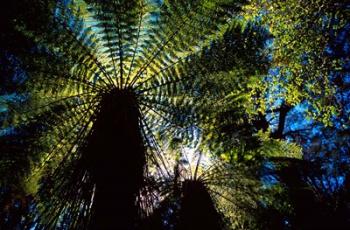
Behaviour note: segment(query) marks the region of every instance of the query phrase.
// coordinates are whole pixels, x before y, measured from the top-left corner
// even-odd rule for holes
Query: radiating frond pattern
[[[157,168],[157,174],[168,174],[168,165],[159,145],[159,136],[166,135],[175,136],[179,130],[194,134],[192,124],[196,119],[196,114],[193,97],[188,92],[190,84],[196,77],[219,71],[227,71],[231,66],[209,68],[207,58],[201,50],[210,50],[212,41],[220,40],[229,23],[245,1],[222,0],[170,1],[138,0],[58,1],[52,13],[52,18],[48,23],[50,30],[43,32],[32,30],[24,25],[17,28],[36,45],[28,53],[20,57],[22,66],[28,75],[18,92],[27,96],[25,102],[10,108],[11,113],[6,122],[11,127],[18,131],[22,129],[31,134],[24,137],[25,142],[14,152],[24,154],[31,162],[23,174],[29,173],[29,177],[36,177],[40,185],[39,193],[40,224],[36,227],[44,229],[86,229],[89,225],[89,221],[101,207],[96,204],[101,194],[109,194],[99,186],[111,179],[125,187],[134,196],[127,198],[120,187],[110,190],[132,203],[135,195],[141,188],[143,177],[151,167]],[[127,174],[137,185],[131,186],[123,174]],[[140,153],[137,157],[129,156],[130,152]],[[119,176],[115,178],[105,177],[111,174]],[[100,171],[101,164],[107,167]],[[128,219],[132,224],[134,219]]]
[[[150,220],[152,224],[150,229],[193,229],[197,228],[224,229],[235,229],[237,224],[243,222],[257,210],[259,196],[264,193],[260,186],[259,180],[253,169],[252,164],[248,170],[248,164],[238,163],[235,164],[225,163],[217,159],[208,161],[207,156],[200,152],[196,151],[192,153],[184,151],[176,162],[170,176],[165,180],[163,179],[157,182],[155,193],[161,198],[159,203],[155,207],[154,214]]]

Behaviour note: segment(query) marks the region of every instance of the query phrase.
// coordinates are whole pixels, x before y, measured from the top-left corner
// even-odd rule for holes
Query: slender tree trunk
[[[145,152],[139,126],[140,116],[135,95],[131,91],[115,89],[112,93],[104,96],[101,102],[100,110],[97,115],[97,118],[93,126],[93,130],[88,139],[85,155],[88,168],[96,185],[93,206],[93,212],[91,222],[89,229],[97,230],[114,229],[129,230],[133,229],[138,215],[138,210],[135,204],[135,198],[142,184],[145,161]]]
[[[277,130],[273,133],[271,135],[272,138],[281,139],[283,139],[284,136],[283,135],[285,127],[286,118],[288,113],[292,108],[293,107],[289,105],[283,102],[283,103],[279,109],[279,119],[278,126]]]

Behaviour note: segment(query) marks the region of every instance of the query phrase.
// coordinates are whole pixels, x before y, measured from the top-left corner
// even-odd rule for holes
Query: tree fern
[[[194,79],[199,71],[204,74],[221,70],[216,68],[206,68],[200,50],[209,45],[212,40],[222,36],[223,26],[240,7],[243,1],[220,0],[216,1],[139,1],[58,1],[53,13],[52,21],[47,22],[52,29],[41,33],[23,24],[16,27],[36,45],[27,53],[19,55],[22,65],[28,76],[24,85],[18,92],[28,96],[24,104],[11,106],[7,124],[16,129],[34,127],[33,131],[24,139],[30,146],[18,145],[22,148],[28,149],[23,153],[33,164],[30,168],[30,175],[40,175],[39,206],[40,211],[38,228],[50,229],[54,228],[73,229],[104,229],[116,226],[122,229],[132,229],[138,218],[138,209],[136,203],[136,197],[143,184],[144,175],[153,164],[160,173],[167,173],[166,161],[160,150],[155,133],[172,135],[180,129],[189,125],[193,117],[192,98],[184,94],[185,87],[183,83]],[[6,144],[3,151],[8,151],[10,145]],[[10,174],[4,174],[3,178],[8,178]]]

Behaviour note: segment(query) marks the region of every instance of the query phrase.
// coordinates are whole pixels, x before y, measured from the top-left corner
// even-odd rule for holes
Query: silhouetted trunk
[[[312,230],[316,229],[320,230],[337,229],[342,229],[336,227],[336,223],[332,219],[332,213],[328,209],[326,200],[320,200],[316,195],[311,185],[307,182],[307,177],[311,178],[321,174],[317,172],[320,170],[320,165],[304,160],[291,160],[289,165],[280,170],[278,174],[281,181],[286,186],[291,204],[295,214],[291,218],[291,223],[294,229]]]
[[[205,229],[216,230],[224,230],[223,223],[221,216],[217,211],[215,207],[212,199],[205,185],[201,181],[189,180],[184,182],[182,190],[181,206],[179,216],[179,222],[177,227],[176,225],[176,230],[201,230]]]
[[[282,103],[281,107],[279,109],[279,120],[277,130],[271,134],[271,137],[278,139],[282,139],[284,137],[283,134],[285,126],[286,118],[287,115],[290,110],[291,110],[292,106],[288,105],[284,103]]]
[[[96,185],[90,229],[98,230],[113,229],[133,229],[138,215],[138,210],[135,204],[135,198],[142,184],[145,161],[145,152],[139,126],[140,115],[136,98],[133,92],[126,90],[115,90],[107,95],[103,96],[92,132],[88,139],[85,155],[88,168]]]

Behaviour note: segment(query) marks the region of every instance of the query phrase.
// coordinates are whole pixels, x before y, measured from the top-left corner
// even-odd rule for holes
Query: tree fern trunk
[[[96,185],[96,188],[93,205],[93,213],[91,219],[90,229],[134,229],[134,225],[137,218],[137,208],[135,204],[135,198],[142,184],[144,166],[145,164],[145,152],[141,135],[139,123],[140,116],[135,95],[131,92],[126,90],[114,90],[113,92],[103,97],[96,121],[94,124],[92,132],[88,139],[85,155],[88,168]]]
[[[182,192],[181,207],[179,215],[179,223],[175,230],[200,230],[204,229],[217,230],[221,230],[225,229],[223,223],[221,216],[217,211],[215,207],[212,199],[205,185],[201,181],[191,180],[186,180],[183,185]]]

